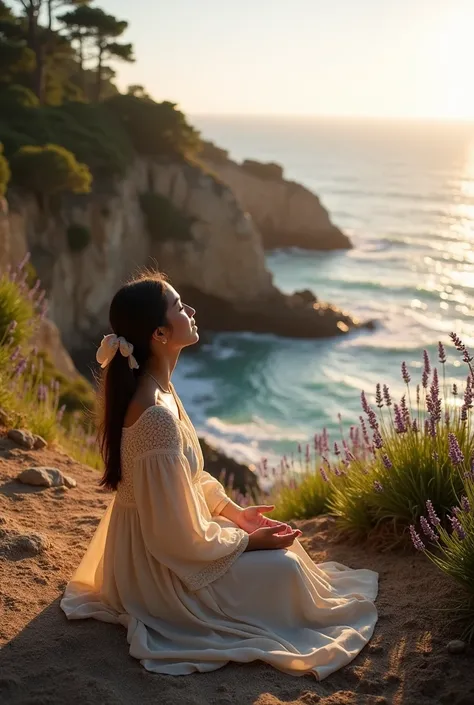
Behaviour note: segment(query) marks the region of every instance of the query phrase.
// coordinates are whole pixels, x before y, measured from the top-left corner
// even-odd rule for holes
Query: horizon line
[[[250,113],[228,112],[197,112],[181,109],[187,114],[192,117],[218,118],[259,119],[283,119],[316,120],[366,121],[406,122],[461,123],[465,124],[474,123],[474,115],[467,117],[441,116],[420,116],[400,115],[396,116],[378,115],[367,115],[357,114],[353,115],[343,114],[324,114],[318,113],[312,114],[290,113]]]

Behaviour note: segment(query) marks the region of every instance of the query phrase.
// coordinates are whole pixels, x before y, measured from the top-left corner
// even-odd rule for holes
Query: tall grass
[[[84,379],[70,380],[55,370],[47,352],[38,349],[35,343],[36,334],[47,311],[47,303],[39,281],[31,281],[28,255],[16,268],[8,270],[0,276],[0,406],[6,411],[14,425],[27,427],[32,433],[40,435],[48,442],[58,441],[78,459],[95,467],[101,467],[93,433],[93,418],[94,394],[92,389]]]

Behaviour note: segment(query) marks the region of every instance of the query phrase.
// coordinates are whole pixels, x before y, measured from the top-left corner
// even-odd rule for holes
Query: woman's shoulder
[[[154,404],[142,410],[140,414],[132,424],[128,426],[124,426],[122,430],[123,438],[125,442],[133,440],[134,445],[139,444],[142,448],[144,452],[161,449],[169,448],[179,450],[182,446],[182,440],[178,420],[171,410],[162,404]]]

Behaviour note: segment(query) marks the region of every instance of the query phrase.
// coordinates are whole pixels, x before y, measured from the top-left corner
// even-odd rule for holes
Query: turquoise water
[[[403,393],[399,370],[404,359],[418,382],[423,348],[427,348],[435,360],[438,339],[447,343],[450,330],[455,330],[469,344],[474,345],[474,125],[333,121],[195,118],[194,122],[205,136],[226,147],[237,160],[247,157],[282,163],[287,177],[299,181],[316,192],[329,210],[334,222],[350,235],[355,248],[349,252],[313,253],[291,250],[269,253],[267,260],[277,285],[287,292],[305,288],[363,318],[375,318],[378,322],[377,331],[360,333],[333,340],[305,341],[250,334],[220,334],[193,356],[182,356],[175,383],[197,427],[213,442],[234,456],[254,463],[264,456],[275,459],[326,426],[333,434],[338,432],[338,413],[347,427],[359,417],[361,388],[372,395],[376,382],[388,383],[394,395]],[[453,353],[447,363],[448,378],[460,379],[465,370]]]

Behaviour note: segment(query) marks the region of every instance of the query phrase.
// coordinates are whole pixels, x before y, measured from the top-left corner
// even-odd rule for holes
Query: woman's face
[[[197,328],[194,318],[196,311],[190,306],[182,302],[179,293],[170,285],[166,283],[167,315],[167,320],[169,327],[159,329],[162,333],[158,340],[166,339],[168,348],[180,349],[197,343],[199,339]]]

